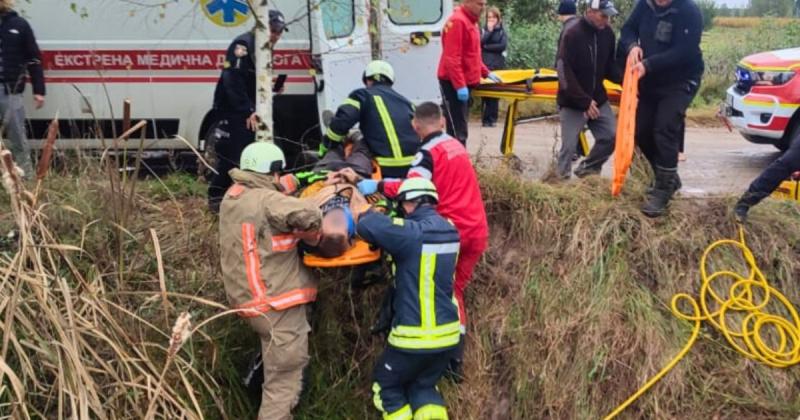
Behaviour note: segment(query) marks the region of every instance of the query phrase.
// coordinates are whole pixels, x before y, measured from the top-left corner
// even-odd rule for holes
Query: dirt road
[[[678,164],[683,183],[682,195],[711,195],[741,193],[754,178],[773,160],[779,156],[777,149],[768,145],[757,145],[749,143],[736,132],[731,133],[723,128],[687,128],[686,149],[687,160]],[[559,130],[557,120],[553,120],[517,126],[515,153],[523,162],[525,174],[538,178],[546,172],[557,148]],[[478,123],[471,123],[470,128],[470,140],[468,146],[470,152],[484,158],[492,159],[501,157],[499,147],[502,127],[484,128]],[[610,177],[611,161],[604,166],[603,176]]]

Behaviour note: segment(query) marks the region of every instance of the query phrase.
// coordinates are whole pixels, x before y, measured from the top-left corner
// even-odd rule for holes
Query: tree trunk
[[[269,17],[269,3],[265,0],[258,0],[258,4],[252,9],[256,19],[255,39],[256,49],[255,65],[256,69],[256,112],[259,120],[255,137],[256,141],[274,142],[273,123],[273,111],[272,106],[273,102],[272,81],[273,67],[272,52],[273,46],[270,42]]]

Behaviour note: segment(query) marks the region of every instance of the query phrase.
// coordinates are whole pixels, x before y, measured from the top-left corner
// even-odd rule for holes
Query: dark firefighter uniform
[[[391,218],[373,211],[362,215],[357,226],[357,233],[368,242],[378,245],[393,256],[395,267],[395,292],[392,303],[393,315],[392,326],[388,339],[388,346],[377,362],[374,373],[374,404],[383,414],[383,419],[448,419],[444,401],[436,388],[436,384],[448,366],[454,349],[460,344],[460,328],[457,303],[453,295],[453,281],[459,245],[458,233],[453,225],[440,216],[433,207],[423,204],[405,219]]]
[[[338,109],[325,134],[329,143],[334,146],[342,142],[350,129],[358,123],[366,144],[380,168],[384,178],[404,178],[419,147],[419,140],[411,124],[414,112],[412,103],[386,84],[377,83],[369,87],[354,90]]]
[[[214,93],[214,108],[217,118],[217,123],[214,129],[217,174],[213,176],[208,188],[209,208],[214,212],[218,211],[221,200],[232,181],[228,172],[239,165],[240,156],[245,147],[254,141],[255,133],[247,128],[246,121],[255,110],[256,83],[254,58],[255,52],[255,35],[251,31],[237,37],[227,49],[225,63]]]
[[[794,172],[800,171],[800,131],[792,140],[789,149],[781,156],[773,162],[754,180],[735,206],[735,213],[738,219],[743,222],[746,220],[749,208],[759,203],[777,189],[783,181],[790,177]]]

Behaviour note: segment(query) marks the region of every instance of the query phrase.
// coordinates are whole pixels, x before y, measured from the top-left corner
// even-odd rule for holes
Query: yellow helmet
[[[425,178],[416,177],[407,179],[402,183],[398,191],[398,196],[397,194],[398,201],[413,201],[424,196],[432,197],[438,204],[439,198],[435,185],[429,180]]]
[[[390,83],[394,83],[394,71],[392,66],[388,62],[381,60],[375,60],[370,62],[365,69],[363,76],[364,79],[374,79],[381,82],[381,77],[385,77]]]
[[[285,158],[281,149],[273,143],[265,142],[254,142],[249,145],[243,150],[240,160],[240,169],[264,174],[271,173],[279,173],[285,166]]]

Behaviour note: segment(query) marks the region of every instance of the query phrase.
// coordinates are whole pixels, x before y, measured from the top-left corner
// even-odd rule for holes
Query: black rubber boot
[[[737,222],[744,223],[747,221],[748,213],[751,207],[757,204],[769,195],[768,194],[750,191],[748,191],[743,194],[734,207],[734,212]]]
[[[645,216],[653,218],[662,216],[665,212],[675,192],[681,187],[681,183],[677,173],[677,168],[668,169],[656,167],[655,172],[655,184],[651,192],[647,193],[647,200],[640,210]]]

